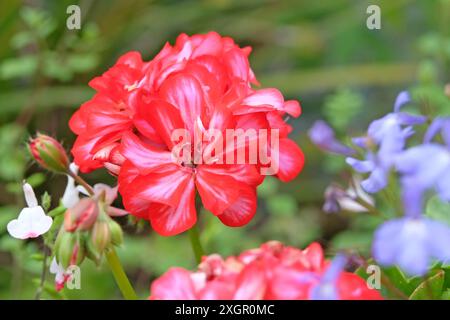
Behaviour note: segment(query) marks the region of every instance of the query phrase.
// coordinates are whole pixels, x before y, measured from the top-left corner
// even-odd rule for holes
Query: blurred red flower
[[[197,271],[191,272],[182,268],[171,268],[163,275],[152,283],[150,299],[173,300],[224,300],[228,299],[257,300],[272,300],[276,299],[289,300],[302,300],[313,299],[313,292],[330,266],[330,262],[324,259],[322,247],[317,243],[313,243],[304,250],[286,246],[275,241],[263,244],[260,248],[246,251],[236,257],[229,257],[224,260],[218,255],[205,256],[199,266]],[[383,299],[376,289],[369,289],[365,281],[354,273],[342,271],[337,274],[334,285],[337,292],[337,298],[341,300],[366,300]]]

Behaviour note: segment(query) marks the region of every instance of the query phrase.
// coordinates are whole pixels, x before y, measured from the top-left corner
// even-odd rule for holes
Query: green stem
[[[45,280],[47,271],[47,262],[49,253],[45,244],[44,242],[44,254],[42,270],[41,274],[40,283],[37,289],[35,296],[35,300],[40,300],[43,289],[45,284]]]
[[[190,230],[189,228],[188,232],[192,248],[193,249],[197,264],[198,263],[202,262],[201,261],[202,256],[204,255],[204,251],[200,241],[198,228],[196,224]]]
[[[138,298],[127,276],[124,271],[118,256],[114,248],[112,247],[106,251],[106,258],[109,265],[114,276],[116,282],[121,292],[125,299],[130,300],[137,300]]]
[[[369,213],[378,216],[383,216],[383,214],[375,207],[360,197],[358,197],[354,199],[356,202],[368,210]]]
[[[94,195],[94,191],[92,188],[83,178],[69,170],[68,171],[68,175],[69,175],[80,185],[84,187],[91,197],[92,196]]]

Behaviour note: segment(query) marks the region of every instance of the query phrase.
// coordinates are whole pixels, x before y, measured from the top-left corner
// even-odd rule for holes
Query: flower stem
[[[94,191],[92,188],[83,178],[69,170],[68,173],[79,185],[83,186],[86,190],[91,196],[94,195]]]
[[[127,276],[124,271],[118,256],[114,248],[112,247],[105,252],[106,258],[109,265],[114,276],[116,282],[123,296],[127,300],[137,300],[138,298]]]
[[[375,207],[371,204],[366,201],[360,197],[358,197],[354,199],[356,202],[368,210],[368,213],[378,216],[383,216],[383,214]]]
[[[188,232],[192,248],[193,249],[197,264],[198,263],[202,262],[201,261],[202,256],[204,255],[204,251],[200,241],[199,233],[197,225],[195,225],[190,229],[189,228]]]
[[[45,280],[47,271],[47,262],[49,253],[45,244],[44,242],[44,254],[42,270],[41,274],[40,283],[36,291],[35,298],[35,300],[40,300],[43,289],[45,284]]]

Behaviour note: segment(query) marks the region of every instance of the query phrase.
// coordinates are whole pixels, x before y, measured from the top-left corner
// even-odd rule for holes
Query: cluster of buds
[[[113,199],[107,199],[105,190],[95,193],[89,197],[80,199],[73,207],[66,210],[64,217],[64,222],[59,232],[56,242],[56,257],[64,268],[72,264],[78,264],[83,260],[85,256],[97,263],[99,263],[103,254],[112,245],[119,246],[123,240],[122,230],[119,224],[110,218],[110,205]]]
[[[63,205],[68,206],[64,214],[64,219],[57,236],[54,248],[54,252],[56,259],[63,269],[67,268],[71,265],[78,265],[87,257],[98,264],[106,250],[112,246],[119,246],[123,240],[122,230],[119,224],[110,217],[127,214],[123,210],[110,206],[117,196],[117,188],[112,188],[103,184],[97,184],[88,192],[85,187],[75,186],[74,177],[78,177],[74,165],[70,165],[69,159],[62,145],[52,137],[38,133],[29,143],[29,150],[36,161],[44,168],[51,171],[68,175],[68,185],[63,199],[70,199],[74,201],[63,201]],[[88,196],[80,199],[78,193],[88,193]]]

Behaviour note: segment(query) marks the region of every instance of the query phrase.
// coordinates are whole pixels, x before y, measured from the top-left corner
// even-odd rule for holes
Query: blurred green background
[[[61,139],[68,151],[75,137],[68,128],[68,120],[76,108],[94,94],[87,84],[89,80],[107,70],[121,54],[131,50],[140,50],[145,60],[150,60],[162,47],[166,41],[173,43],[179,33],[203,33],[213,30],[232,37],[242,46],[251,45],[253,49],[250,62],[263,87],[277,87],[290,99],[300,99],[304,113],[300,118],[289,120],[295,129],[292,136],[306,153],[306,167],[296,180],[285,185],[269,177],[259,190],[258,214],[247,227],[236,229],[227,228],[209,213],[200,213],[202,239],[208,252],[229,255],[257,246],[265,241],[275,239],[301,248],[314,240],[320,241],[331,252],[343,248],[353,248],[367,254],[371,239],[371,231],[380,221],[357,213],[346,213],[330,216],[321,212],[324,190],[331,181],[347,177],[341,158],[322,155],[308,140],[306,132],[314,120],[325,117],[339,132],[361,133],[371,120],[391,110],[396,94],[407,87],[433,107],[450,109],[443,92],[444,84],[449,81],[450,51],[450,0],[413,1],[409,0],[362,1],[339,0],[246,0],[162,1],[130,0],[69,1],[7,0],[0,3],[0,299],[33,299],[42,263],[33,257],[41,245],[38,241],[26,242],[13,239],[6,232],[6,223],[16,217],[24,203],[20,182],[26,177],[40,196],[47,190],[55,202],[63,193],[66,181],[64,177],[44,173],[30,161],[24,149],[27,138],[38,130]],[[150,281],[173,265],[191,268],[196,264],[186,235],[169,238],[158,236],[145,224],[121,219],[126,232],[125,243],[118,251],[133,282],[141,297],[148,297]],[[88,260],[82,264],[81,290],[64,290],[59,297],[92,299],[99,298],[121,298],[107,266],[97,267]],[[66,30],[67,6],[76,3],[82,8],[82,30]],[[369,30],[366,26],[368,4],[378,4],[381,9],[381,30]],[[104,170],[84,176],[89,182],[115,182]],[[53,276],[48,274],[48,287],[43,298],[53,298]]]

